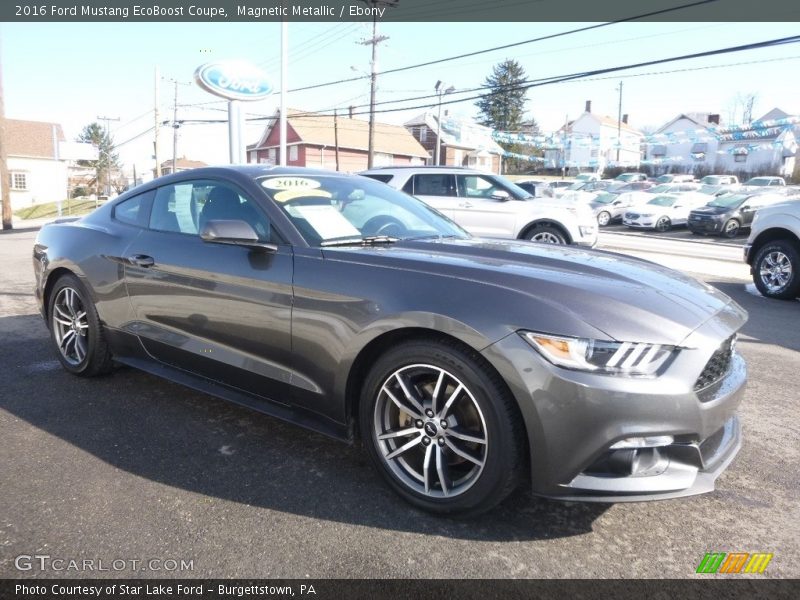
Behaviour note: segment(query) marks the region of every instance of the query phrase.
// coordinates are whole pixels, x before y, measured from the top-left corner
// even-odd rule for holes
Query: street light
[[[441,113],[442,99],[443,95],[449,94],[455,91],[455,87],[451,85],[445,89],[445,87],[441,80],[437,80],[435,86],[435,90],[438,96],[437,134],[436,138],[435,159],[434,164],[438,166],[440,162],[440,149],[441,141],[440,143],[441,127]]]

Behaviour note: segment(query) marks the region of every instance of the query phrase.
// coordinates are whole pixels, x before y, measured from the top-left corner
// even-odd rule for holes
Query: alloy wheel
[[[489,440],[484,416],[474,396],[463,382],[445,369],[427,364],[415,364],[397,369],[385,380],[378,393],[373,416],[373,434],[382,459],[398,480],[411,490],[429,498],[451,498],[466,492],[479,478],[485,466]]]
[[[607,226],[611,219],[610,215],[607,211],[603,211],[598,214],[597,219],[599,226]]]
[[[764,256],[759,267],[759,276],[765,288],[772,293],[779,293],[787,286],[792,277],[792,266],[791,261],[788,256],[779,250],[773,250]]]
[[[738,233],[739,229],[739,223],[735,220],[731,219],[726,223],[724,228],[724,232],[723,232],[726,237],[731,238],[735,237]]]
[[[80,365],[86,358],[88,351],[88,335],[89,325],[86,310],[79,294],[76,290],[70,287],[63,287],[58,293],[53,304],[52,323],[56,343],[61,354],[68,363],[74,366]]]
[[[671,225],[670,221],[668,217],[660,217],[656,223],[655,227],[656,231],[661,232],[665,232],[669,230]]]

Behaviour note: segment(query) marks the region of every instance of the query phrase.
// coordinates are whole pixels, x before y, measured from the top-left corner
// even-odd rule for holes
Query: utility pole
[[[621,135],[622,101],[622,97],[623,83],[621,80],[618,88],[619,94],[618,117],[618,128],[617,145],[616,158],[617,166],[619,166],[620,157],[621,139]]]
[[[370,76],[370,107],[368,137],[368,168],[373,168],[374,162],[374,138],[375,116],[376,91],[377,83],[377,45],[381,42],[389,39],[388,36],[378,36],[377,29],[377,16],[373,14],[372,39],[361,41],[361,45],[372,45]],[[380,4],[391,6],[397,5],[395,2],[382,2],[378,0],[362,0],[367,4],[376,7]]]
[[[282,18],[281,27],[281,84],[280,101],[279,124],[279,166],[287,166],[287,111],[288,61],[288,22]],[[285,2],[282,2],[282,6],[285,6]]]
[[[336,109],[334,109],[334,130],[335,152],[335,166],[337,173],[340,169],[339,156],[338,126],[338,113]]]
[[[173,144],[172,167],[172,174],[176,173],[177,155],[178,128],[177,117],[178,87],[178,81],[174,79],[174,93],[173,116]]]
[[[13,227],[10,193],[10,187],[9,172],[7,162],[7,147],[6,124],[4,109],[4,94],[2,82],[2,61],[0,58],[0,196],[2,196],[2,229],[10,231]]]
[[[111,186],[111,158],[110,153],[106,150],[106,196],[110,196]],[[120,121],[120,117],[113,118],[97,116],[97,119],[106,122],[106,135],[108,143],[111,144],[110,125],[110,121]]]
[[[159,131],[160,127],[159,110],[159,83],[160,79],[158,66],[156,66],[154,72],[154,123],[155,127],[154,134],[154,154],[156,166],[155,169],[155,176],[156,178],[161,176],[161,167],[159,157]]]

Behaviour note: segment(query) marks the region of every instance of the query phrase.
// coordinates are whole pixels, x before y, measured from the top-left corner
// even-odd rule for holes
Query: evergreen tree
[[[99,195],[105,191],[106,183],[113,179],[120,169],[119,156],[115,151],[113,139],[107,131],[96,121],[84,127],[76,141],[92,144],[98,151],[98,160],[84,160],[78,161],[79,166],[90,167],[95,170],[95,176],[89,183],[94,192]]]
[[[484,86],[490,90],[475,103],[481,114],[481,123],[500,131],[518,131],[523,121],[527,91],[520,86],[526,79],[525,71],[516,60],[508,59],[493,67],[492,74],[485,79]]]
[[[508,59],[493,67],[492,74],[485,79],[484,86],[490,90],[475,103],[480,112],[480,122],[496,131],[532,134],[540,134],[539,127],[534,118],[524,119],[527,90],[523,87],[527,77],[523,68],[516,60]],[[505,173],[519,173],[534,170],[538,163],[510,157],[503,160]],[[501,147],[508,152],[532,156],[543,156],[543,151],[529,144],[502,142],[498,142]]]

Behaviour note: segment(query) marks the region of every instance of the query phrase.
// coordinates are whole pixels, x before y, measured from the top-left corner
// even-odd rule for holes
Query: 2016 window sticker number
[[[320,182],[309,178],[301,177],[276,177],[274,178],[269,178],[262,182],[262,186],[267,189],[274,190],[314,189],[320,187]]]

